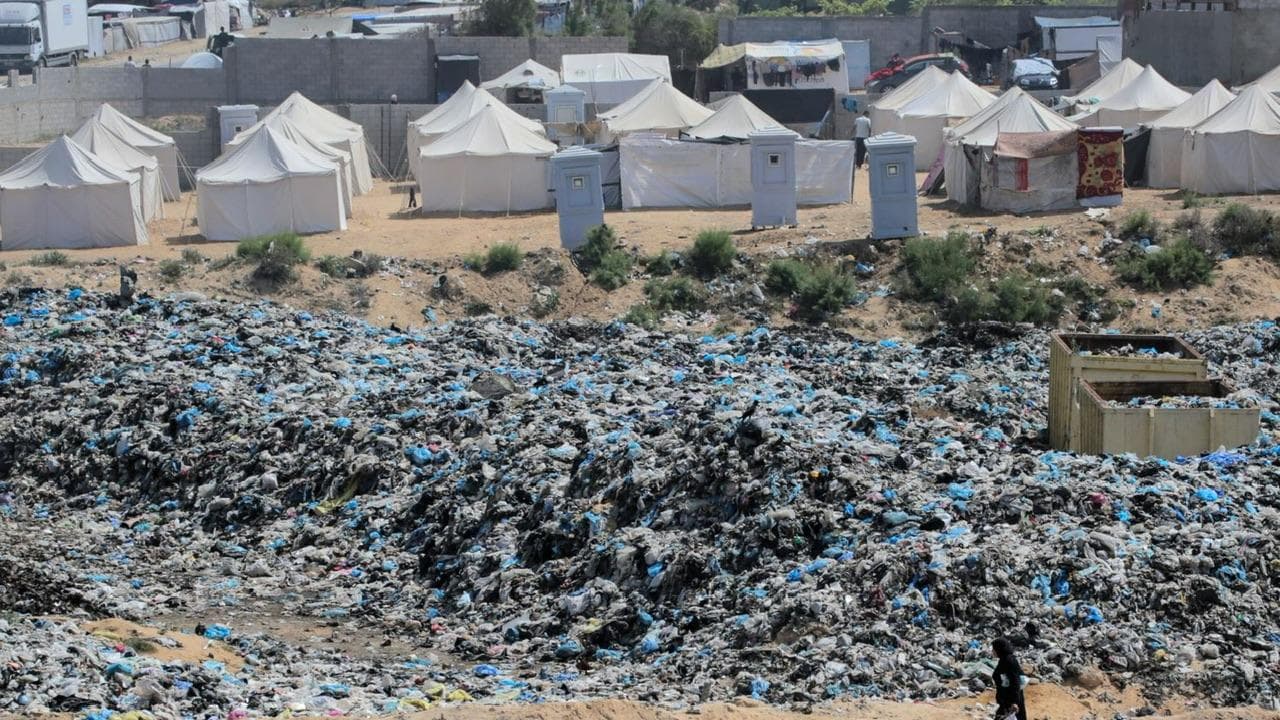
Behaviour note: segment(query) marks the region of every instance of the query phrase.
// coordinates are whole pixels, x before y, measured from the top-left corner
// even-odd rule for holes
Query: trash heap
[[[0,294],[0,605],[0,711],[152,712],[171,718],[193,713],[378,712],[450,702],[626,697],[681,705],[745,694],[795,707],[849,696],[946,697],[981,691],[990,680],[989,640],[1008,634],[1036,680],[1057,682],[1100,670],[1151,690],[1199,694],[1220,705],[1274,701],[1280,661],[1280,608],[1272,591],[1280,563],[1277,326],[1266,321],[1187,335],[1219,374],[1254,392],[1264,412],[1257,445],[1178,461],[1046,452],[1047,337],[1037,331],[976,338],[940,335],[918,345],[798,328],[699,338],[652,332],[621,324],[537,323],[484,319],[397,332],[338,315],[315,316],[268,303],[234,305],[189,294],[117,306],[112,297],[74,291]],[[77,632],[67,615],[173,624],[237,650],[245,667],[163,660]],[[237,626],[249,618],[279,619],[354,638],[346,651]]]

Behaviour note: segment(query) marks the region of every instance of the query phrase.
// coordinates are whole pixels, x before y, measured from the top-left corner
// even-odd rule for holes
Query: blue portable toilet
[[[563,85],[543,92],[543,100],[546,107],[546,122],[553,124],[572,124],[585,122],[585,92],[570,85]]]
[[[748,135],[751,147],[752,228],[797,224],[796,146],[797,134],[785,128],[773,127],[752,132]]]
[[[550,162],[562,247],[572,251],[581,246],[585,241],[588,230],[604,223],[604,202],[602,188],[602,165],[603,155],[599,152],[579,146],[552,155]]]
[[[871,137],[866,143],[870,178],[870,193],[872,217],[872,239],[912,237],[918,235],[918,218],[915,179],[914,149],[917,141],[914,137],[890,132]]]

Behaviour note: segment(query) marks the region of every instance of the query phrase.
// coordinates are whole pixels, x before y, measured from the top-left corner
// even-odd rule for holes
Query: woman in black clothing
[[[1022,686],[1023,674],[1009,639],[999,638],[993,642],[993,651],[997,659],[997,663],[992,679],[996,692],[997,711],[995,716],[996,720],[1004,720],[1012,715],[1016,716],[1017,720],[1027,720],[1026,708]]]

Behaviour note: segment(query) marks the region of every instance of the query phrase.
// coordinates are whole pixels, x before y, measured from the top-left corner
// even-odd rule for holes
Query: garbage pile
[[[427,707],[438,702],[626,697],[679,705],[743,695],[795,706],[853,696],[946,697],[981,691],[990,680],[989,641],[1007,634],[1036,680],[1058,682],[1100,670],[1150,689],[1200,694],[1219,705],[1274,701],[1280,661],[1280,607],[1272,591],[1280,565],[1278,326],[1269,322],[1217,328],[1187,337],[1221,375],[1260,398],[1264,431],[1254,446],[1178,460],[1078,456],[1046,450],[1047,336],[1041,333],[865,341],[827,330],[763,328],[719,337],[687,337],[618,324],[515,322],[490,318],[403,331],[273,305],[217,302],[190,295],[115,303],[111,297],[75,291],[0,295],[0,601],[15,614],[0,616],[0,710],[272,714],[284,711],[363,713]],[[59,618],[79,615],[178,625],[238,651],[245,667],[167,661],[83,635]],[[278,619],[351,639],[346,650],[237,625],[253,617]]]

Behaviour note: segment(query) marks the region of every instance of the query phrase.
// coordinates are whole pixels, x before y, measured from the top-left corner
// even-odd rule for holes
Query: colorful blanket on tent
[[[1078,143],[1077,147],[1078,167],[1077,197],[1081,199],[1121,195],[1123,191],[1124,175],[1123,131],[1119,129],[1090,129],[1082,128],[1077,131]]]

